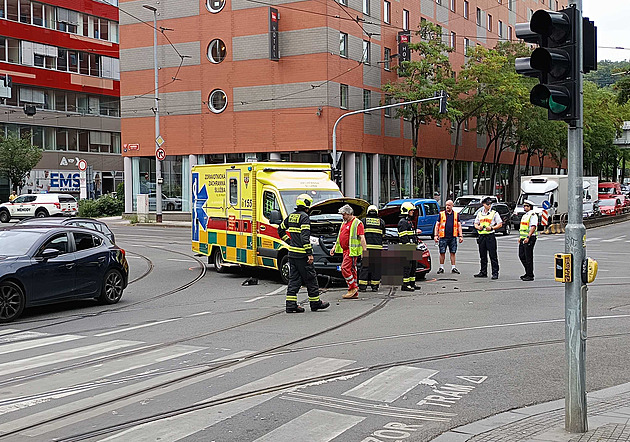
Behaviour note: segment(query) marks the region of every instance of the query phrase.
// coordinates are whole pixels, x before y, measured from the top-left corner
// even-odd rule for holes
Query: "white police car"
[[[0,205],[0,222],[7,223],[13,218],[19,219],[31,217],[64,216],[76,216],[78,209],[78,205],[76,200],[72,195],[53,193],[47,193],[45,194],[34,194],[22,195],[18,197],[12,202],[4,203]]]

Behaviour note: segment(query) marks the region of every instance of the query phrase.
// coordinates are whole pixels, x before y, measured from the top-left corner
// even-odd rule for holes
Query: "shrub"
[[[116,216],[121,215],[124,209],[124,203],[118,199],[109,195],[105,195],[95,200],[83,200],[79,201],[79,216],[84,217],[91,217]]]

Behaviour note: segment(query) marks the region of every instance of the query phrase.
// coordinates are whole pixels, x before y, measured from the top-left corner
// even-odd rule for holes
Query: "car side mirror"
[[[56,249],[45,249],[37,258],[41,261],[46,261],[50,259],[54,259],[60,255],[60,251]]]
[[[553,207],[556,208],[558,207],[558,202],[554,202]]]
[[[280,224],[282,221],[282,216],[279,210],[273,210],[270,212],[269,219],[270,223],[273,224]]]

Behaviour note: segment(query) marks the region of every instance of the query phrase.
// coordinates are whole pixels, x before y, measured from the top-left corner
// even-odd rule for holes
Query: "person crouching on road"
[[[499,215],[495,210],[491,210],[492,201],[488,196],[482,200],[483,207],[477,213],[475,220],[474,225],[477,230],[479,235],[477,239],[480,257],[480,272],[473,277],[482,278],[487,277],[488,254],[490,256],[492,275],[492,279],[498,279],[499,269],[499,265],[497,251],[497,244],[495,235],[495,231],[502,227],[502,221]]]
[[[398,232],[400,244],[417,244],[417,234],[421,234],[420,230],[416,231],[413,223],[413,219],[415,211],[415,205],[410,202],[404,202],[401,206],[401,212],[402,218],[398,224]],[[416,260],[411,259],[403,269],[403,279],[401,289],[403,291],[413,291],[417,288],[415,285],[415,279],[417,263]]]
[[[436,274],[444,274],[444,268],[445,258],[447,246],[450,252],[451,273],[460,274],[460,272],[456,267],[456,253],[459,238],[459,243],[463,243],[463,236],[461,224],[458,214],[452,210],[454,204],[452,200],[447,200],[445,204],[445,210],[440,212],[438,221],[435,226],[434,233],[435,242],[439,244],[440,262],[440,267]]]
[[[534,203],[530,200],[524,200],[523,207],[525,211],[520,221],[519,238],[519,258],[525,269],[525,274],[520,277],[521,280],[526,281],[534,281],[533,264],[533,251],[537,238],[538,218],[532,209],[533,209]]]
[[[297,304],[297,294],[302,285],[306,285],[311,310],[316,311],[328,308],[330,303],[321,301],[319,297],[319,289],[316,272],[313,264],[314,260],[312,246],[310,242],[310,220],[308,212],[313,200],[308,194],[301,194],[297,197],[295,211],[282,221],[278,228],[278,235],[288,244],[289,276],[286,298],[286,313],[304,313],[304,308]]]
[[[363,257],[359,280],[359,291],[366,291],[369,284],[371,287],[372,291],[378,291],[380,283],[381,273],[381,251],[383,248],[383,237],[386,231],[385,221],[378,217],[378,208],[374,205],[369,205],[367,212],[367,216],[361,221],[364,224],[365,236],[368,252],[368,257]]]
[[[336,253],[343,253],[343,258],[341,268],[342,275],[345,279],[348,286],[348,292],[342,296],[345,299],[358,299],[358,285],[357,262],[367,248],[364,231],[364,227],[360,220],[353,215],[353,210],[351,206],[347,204],[339,208],[339,212],[343,217],[343,223],[340,228],[337,240],[334,247],[330,252],[331,257]]]

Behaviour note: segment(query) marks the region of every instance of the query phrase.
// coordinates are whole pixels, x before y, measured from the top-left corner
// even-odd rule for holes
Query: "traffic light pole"
[[[574,5],[578,12],[578,19],[575,27],[578,51],[575,62],[579,72],[577,76],[577,107],[579,118],[568,127],[568,224],[565,231],[565,253],[572,254],[572,281],[565,284],[565,351],[567,370],[567,380],[565,402],[565,430],[572,433],[582,433],[587,431],[586,374],[585,375],[587,307],[586,296],[587,288],[581,277],[581,267],[586,254],[585,245],[586,230],[583,221],[583,118],[582,114],[583,104],[583,43],[582,0],[569,0],[569,6]]]

